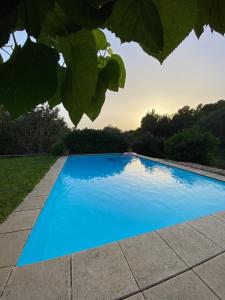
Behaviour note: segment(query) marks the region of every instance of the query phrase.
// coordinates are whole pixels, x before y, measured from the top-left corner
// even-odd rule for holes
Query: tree
[[[53,144],[63,136],[70,131],[67,126],[64,120],[58,115],[59,111],[58,109],[51,109],[47,106],[42,106],[20,117],[16,120],[11,120],[9,117],[3,122],[0,121],[0,154],[24,154],[45,153],[49,153]]]
[[[86,129],[80,130],[75,129],[66,137],[65,142],[66,146],[70,153],[82,154],[85,153],[104,153],[123,152],[127,151],[128,146],[125,137],[122,132],[118,131],[113,128],[113,130],[109,129],[109,128],[101,130],[90,129]]]
[[[195,109],[191,108],[187,105],[182,108],[178,110],[178,112],[173,115],[171,122],[171,129],[172,133],[175,133],[184,129],[185,128],[193,127],[196,122],[197,118]]]
[[[62,102],[76,126],[84,113],[93,121],[98,115],[105,100],[106,90],[116,91],[124,87],[126,74],[122,59],[117,54],[113,54],[109,44],[102,30],[107,29],[113,32],[120,38],[121,42],[138,42],[145,52],[162,62],[186,37],[194,29],[198,38],[202,34],[205,25],[209,25],[212,30],[224,34],[225,30],[225,1],[221,0],[91,0],[13,0],[2,2],[0,14],[0,48],[9,53],[9,59],[4,63],[0,57],[0,104],[3,104],[10,113],[12,117],[16,117],[34,109],[38,104],[48,102],[52,108]],[[27,34],[27,40],[23,47],[17,45],[14,32],[18,30],[25,30]],[[7,45],[10,35],[13,39],[13,45]],[[58,63],[61,56],[64,63]]]
[[[201,118],[198,124],[199,124],[200,128],[205,131],[209,131],[214,135],[220,139],[221,145],[224,149],[225,147],[225,106],[223,107],[218,109],[214,111],[209,112],[209,113]]]
[[[181,131],[175,134],[169,138],[165,141],[165,152],[168,158],[179,161],[192,162],[197,163],[208,164],[212,158],[216,155],[217,151],[217,147],[219,143],[219,140],[209,132],[202,132],[199,128],[195,127],[193,128],[188,128]]]
[[[139,135],[137,135],[134,140],[132,146],[133,151],[137,153],[154,157],[164,157],[164,140],[160,138],[156,137],[149,132]]]
[[[149,112],[142,118],[141,123],[140,131],[144,133],[147,132],[148,132],[158,137],[168,137],[171,133],[171,127],[170,129],[171,122],[171,118],[165,115],[160,115],[155,112],[155,110],[151,110],[153,111]]]

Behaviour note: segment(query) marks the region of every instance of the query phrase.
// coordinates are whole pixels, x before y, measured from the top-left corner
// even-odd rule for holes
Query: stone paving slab
[[[14,267],[8,267],[4,268],[0,268],[0,297],[3,291],[3,289],[8,279],[13,268]]]
[[[175,226],[170,227],[157,231],[160,235],[178,254],[186,263],[190,267],[200,263],[224,251],[218,246],[200,233],[188,224],[180,224]]]
[[[30,265],[14,269],[12,274],[4,290],[1,300],[57,300],[67,300],[71,299],[71,290],[70,267],[70,257],[65,257],[58,259]]]
[[[215,214],[214,216],[224,222],[225,222],[225,211],[221,211],[221,212]]]
[[[148,287],[168,278],[185,270],[187,267],[180,259],[173,250],[171,250],[165,242],[155,233],[151,233],[142,235],[119,242],[121,246],[123,252],[134,275],[138,284],[141,289]]]
[[[188,271],[156,286],[143,292],[146,300],[219,300],[216,296],[192,271]]]
[[[24,200],[15,210],[16,212],[18,211],[34,209],[39,209],[43,208],[44,205],[46,200],[47,200],[47,196],[38,196],[30,197],[32,196],[27,196]]]
[[[53,186],[55,182],[55,180],[53,179],[51,180],[42,180],[36,185],[34,189],[36,190],[41,189],[47,190],[48,188],[49,192]]]
[[[26,230],[24,231],[14,232],[10,233],[0,234],[0,254],[1,252],[0,259],[0,267],[10,266],[14,266],[15,265],[30,232],[30,230]]]
[[[225,254],[223,254],[216,257],[209,261],[202,264],[194,269],[194,270],[200,277],[221,299],[225,299]]]
[[[35,187],[33,190],[29,195],[30,197],[45,196],[47,197],[49,194],[51,189],[47,188],[43,189],[39,188],[36,189]]]
[[[207,216],[209,217],[206,217],[189,222],[189,224],[205,235],[207,237],[216,243],[216,244],[225,249],[225,223],[224,223],[218,219],[212,216]]]
[[[105,246],[79,253],[72,256],[72,274],[73,300],[107,300],[116,299],[133,293],[139,290],[136,283],[117,242]]]
[[[125,299],[128,300],[145,300],[142,294],[143,293],[138,293],[138,294],[131,296]]]
[[[225,182],[225,176],[220,174],[217,173],[219,172],[214,172],[213,168],[210,168],[210,171],[208,166],[206,169],[205,166],[200,166],[202,167],[197,169],[193,166],[192,168],[189,163],[183,163],[171,161],[163,159],[150,157],[138,154],[138,157],[142,157],[147,159],[150,160],[164,164],[170,166],[184,170],[195,173],[201,175],[209,177]]]
[[[13,212],[7,219],[0,227],[0,232],[1,234],[4,233],[16,231],[26,230],[27,229],[31,229],[36,221],[41,210],[39,209],[35,209],[37,210],[30,210],[17,212]]]

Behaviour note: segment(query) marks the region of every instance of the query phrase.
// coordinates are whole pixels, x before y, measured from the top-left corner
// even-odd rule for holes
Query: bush
[[[51,150],[53,144],[70,131],[67,126],[64,120],[59,115],[59,109],[50,109],[47,105],[37,107],[37,108],[32,111],[22,116],[15,120],[11,120],[9,114],[0,107],[0,155],[15,154],[26,154],[49,153]]]
[[[99,153],[111,153],[122,152],[127,151],[128,145],[126,141],[125,136],[119,130],[115,130],[115,127],[111,130],[107,129],[108,130],[102,129],[104,130],[85,129],[81,130],[75,130],[68,134],[65,140],[66,145],[68,149],[71,154],[78,154]]]
[[[65,144],[65,140],[63,139],[64,138],[60,139],[53,144],[51,149],[51,153],[54,155],[58,155],[57,156],[61,155],[65,155],[67,151],[67,148]]]
[[[218,144],[219,144],[219,140],[209,132],[203,132],[198,128],[192,128],[186,129],[180,132],[175,134],[166,140],[165,145],[165,152],[168,158],[173,160],[190,162],[197,163],[208,164],[212,158],[216,156]]]
[[[145,155],[155,157],[164,157],[164,142],[162,138],[155,137],[155,136],[150,133],[146,133],[141,135],[136,136],[133,142],[132,148],[134,152]]]

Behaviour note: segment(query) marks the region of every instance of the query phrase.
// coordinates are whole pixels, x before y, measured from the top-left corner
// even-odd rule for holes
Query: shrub
[[[101,130],[87,129],[79,130],[75,129],[65,138],[66,145],[70,153],[78,154],[99,153],[109,153],[122,152],[127,151],[128,146],[124,135],[120,131],[112,130],[113,131],[107,130]]]
[[[217,151],[217,147],[219,143],[219,140],[209,132],[202,132],[199,128],[193,127],[195,128],[185,129],[180,132],[175,134],[166,140],[165,145],[165,152],[168,158],[179,161],[184,161],[198,163],[208,164],[213,157],[216,156]]]
[[[59,109],[50,109],[49,106],[44,105],[39,107],[15,120],[11,120],[11,119],[8,113],[0,108],[0,155],[9,154],[25,154],[46,153],[50,152],[53,144],[70,131],[67,126],[64,120],[59,115]]]
[[[150,133],[146,133],[141,135],[136,136],[133,142],[132,148],[134,152],[136,152],[140,154],[146,155],[154,157],[164,157],[164,143],[162,138],[155,137],[155,136]]]
[[[58,140],[52,145],[51,149],[51,153],[54,155],[62,155],[66,154],[67,150],[67,148],[65,144],[65,140],[63,138]]]

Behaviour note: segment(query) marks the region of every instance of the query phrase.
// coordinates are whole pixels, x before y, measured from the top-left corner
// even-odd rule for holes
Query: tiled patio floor
[[[54,182],[63,166],[66,158],[60,158],[35,188],[0,227],[0,299],[21,300],[46,300],[50,299],[91,300],[123,299],[134,300],[184,300],[225,299],[225,211],[196,220],[110,244],[102,247],[55,259],[22,267],[16,267],[15,265],[27,238],[41,210]],[[219,176],[224,180],[222,175],[210,175],[215,178]],[[208,171],[204,175],[210,176]],[[201,170],[201,174],[205,172]]]

